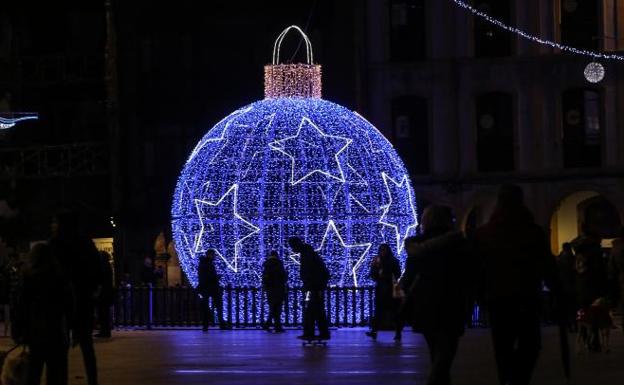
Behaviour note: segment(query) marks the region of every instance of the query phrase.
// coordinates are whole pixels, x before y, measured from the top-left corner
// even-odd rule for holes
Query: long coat
[[[469,269],[471,263],[466,241],[462,233],[453,231],[441,234],[426,234],[419,237],[419,244],[416,252],[408,257],[406,261],[406,269],[400,283],[406,292],[407,316],[415,330],[423,332],[440,331],[459,335],[463,333],[467,318],[467,303],[468,281],[472,278]]]
[[[400,278],[401,274],[400,262],[396,257],[391,256],[380,258],[371,266],[370,277],[376,283],[375,292],[376,297],[382,296],[385,299],[392,299],[392,297],[394,282]]]
[[[560,290],[560,284],[555,257],[550,252],[545,234],[541,228],[535,224],[532,215],[525,206],[515,208],[503,209],[496,209],[489,222],[477,230],[475,237],[477,255],[481,258],[485,280],[485,291],[486,299],[490,302],[512,303],[516,301],[537,305],[541,302],[542,290],[542,284],[544,280],[551,290],[555,291]]]

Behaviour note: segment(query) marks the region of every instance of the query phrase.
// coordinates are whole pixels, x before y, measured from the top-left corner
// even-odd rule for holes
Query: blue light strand
[[[451,0],[458,6],[469,11],[474,15],[479,17],[496,26],[509,32],[514,33],[523,38],[540,44],[545,45],[571,53],[584,56],[591,57],[596,59],[617,60],[624,61],[624,56],[615,54],[609,54],[588,50],[581,49],[563,44],[536,36],[518,28],[508,25],[484,12],[480,11],[469,4],[461,0]]]

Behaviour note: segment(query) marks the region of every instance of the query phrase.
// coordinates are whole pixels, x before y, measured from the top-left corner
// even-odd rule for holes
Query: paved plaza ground
[[[274,385],[313,384],[352,385],[381,384],[424,384],[428,368],[427,349],[421,336],[407,332],[401,345],[393,343],[391,332],[382,333],[376,343],[364,336],[364,329],[342,329],[334,331],[328,347],[303,347],[295,337],[301,332],[293,330],[279,336],[256,330],[226,331],[212,330],[206,333],[196,330],[118,331],[111,340],[97,342],[96,349],[98,354],[102,385],[220,384],[261,384]],[[461,342],[460,351],[453,371],[456,385],[472,385],[497,384],[488,329],[475,329],[468,332]],[[574,372],[572,384],[585,385],[593,384],[600,385],[622,384],[624,379],[624,339],[621,330],[615,330],[612,336],[612,353],[573,355]],[[564,384],[559,355],[557,330],[546,327],[543,352],[533,384]],[[86,384],[78,349],[71,352],[70,384],[78,385]],[[0,343],[5,347],[10,343],[5,337]]]

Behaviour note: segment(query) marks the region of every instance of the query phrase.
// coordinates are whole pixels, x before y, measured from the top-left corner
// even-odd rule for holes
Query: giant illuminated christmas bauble
[[[172,207],[172,228],[180,262],[191,283],[197,285],[197,259],[209,249],[215,250],[223,285],[258,287],[261,283],[263,262],[270,251],[276,250],[285,262],[291,286],[299,285],[299,257],[290,250],[287,243],[289,237],[296,236],[313,246],[325,260],[331,273],[330,285],[351,287],[370,284],[370,266],[380,244],[388,243],[400,260],[404,260],[403,242],[417,227],[415,198],[408,173],[398,155],[386,138],[358,113],[320,98],[320,66],[312,64],[311,51],[308,39],[308,64],[277,64],[281,39],[277,38],[273,64],[265,67],[265,99],[236,110],[210,129],[192,151],[178,180]]]

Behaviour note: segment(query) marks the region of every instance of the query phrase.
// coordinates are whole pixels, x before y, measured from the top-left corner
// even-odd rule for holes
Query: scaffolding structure
[[[109,152],[107,143],[79,143],[50,146],[44,146],[0,149],[0,179],[67,177],[103,175],[109,173]]]

